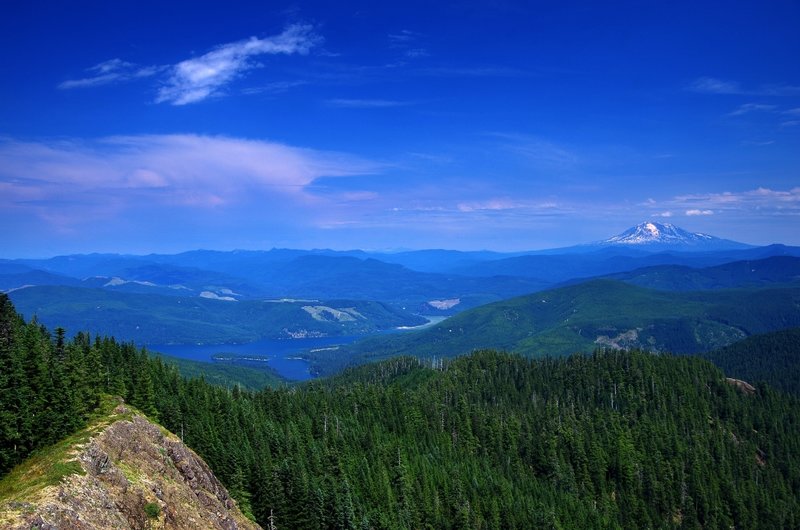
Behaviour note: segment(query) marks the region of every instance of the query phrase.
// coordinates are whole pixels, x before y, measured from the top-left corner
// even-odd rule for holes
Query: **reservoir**
[[[254,356],[259,361],[264,362],[286,379],[297,381],[304,381],[314,377],[309,371],[309,362],[299,356],[304,352],[312,349],[329,348],[349,344],[368,335],[354,336],[323,337],[296,339],[266,339],[250,343],[238,344],[205,345],[189,344],[152,344],[146,345],[149,350],[170,356],[204,362],[214,362],[214,356],[224,357],[229,355],[239,357]],[[429,323],[413,328],[391,330],[382,333],[399,333],[430,326],[441,321],[444,317],[429,317]]]
[[[332,347],[351,343],[364,336],[346,336],[297,339],[267,339],[243,344],[199,345],[191,344],[147,345],[148,350],[165,354],[169,356],[204,362],[214,362],[213,357],[231,355],[238,357],[249,356],[264,358],[269,367],[273,369],[286,379],[298,381],[308,380],[313,377],[309,372],[309,362],[299,357],[301,353],[310,349]]]

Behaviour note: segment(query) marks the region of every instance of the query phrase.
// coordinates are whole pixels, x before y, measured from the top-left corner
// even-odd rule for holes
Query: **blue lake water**
[[[267,365],[287,379],[298,381],[308,380],[314,377],[309,371],[310,363],[298,356],[309,349],[326,348],[349,344],[366,336],[327,337],[298,339],[267,339],[250,343],[240,344],[203,345],[190,344],[146,345],[149,350],[170,356],[204,362],[214,362],[213,356],[217,355],[252,356],[266,359]],[[405,332],[430,326],[442,321],[445,317],[428,317],[429,323],[411,328],[398,328],[382,332],[380,334]]]
[[[306,360],[299,358],[299,354],[310,349],[332,347],[336,345],[348,344],[362,337],[355,336],[332,337],[297,339],[269,339],[243,344],[201,345],[184,344],[176,345],[146,345],[149,350],[162,353],[166,355],[197,361],[208,362],[213,362],[212,356],[219,355],[232,354],[238,356],[251,355],[266,358],[268,365],[284,377],[291,380],[307,380],[313,377],[309,372],[309,364]]]

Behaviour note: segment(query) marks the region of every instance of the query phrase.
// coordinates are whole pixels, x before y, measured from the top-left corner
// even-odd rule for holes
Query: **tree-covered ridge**
[[[724,374],[708,362],[696,358],[613,351],[556,359],[531,360],[487,350],[435,365],[407,357],[354,369],[337,378],[299,387],[248,392],[181,378],[177,370],[131,346],[104,339],[88,345],[100,358],[99,389],[116,392],[151,414],[197,451],[247,510],[265,527],[290,528],[773,528],[792,528],[800,526],[800,402],[760,384],[751,395],[726,382]],[[6,303],[4,313],[13,317],[3,344],[3,375],[8,362],[27,364],[20,329],[39,338],[42,351],[57,351],[59,342],[35,324],[24,324]],[[14,396],[27,388],[18,377],[12,386],[6,378],[0,387],[0,413],[13,424],[37,426],[20,415]],[[36,395],[52,408],[70,389],[42,387]],[[0,452],[17,457],[4,429]],[[64,350],[84,351],[77,340],[67,343]],[[49,363],[63,362],[50,352]]]
[[[256,391],[268,386],[273,387],[291,384],[266,363],[261,362],[255,367],[239,365],[215,360],[211,362],[197,361],[155,353],[148,350],[151,356],[155,355],[161,358],[164,363],[177,367],[179,374],[185,378],[202,378],[210,384],[231,388],[236,387]]]
[[[401,309],[379,302],[364,300],[254,300],[229,301],[197,297],[182,297],[121,292],[65,286],[38,286],[13,291],[10,295],[19,311],[27,316],[36,315],[45,324],[118,337],[146,344],[216,344],[250,342],[263,339],[289,338],[293,336],[340,336],[364,334],[398,327],[424,324],[426,320]]]
[[[775,332],[755,335],[723,348],[703,354],[703,356],[718,366],[729,376],[750,381],[763,381],[778,389],[800,396],[800,327]]]
[[[583,283],[535,293],[489,304],[463,312],[429,328],[406,334],[368,337],[335,351],[308,354],[315,369],[321,374],[333,374],[348,365],[400,355],[450,357],[485,348],[507,350],[530,356],[567,355],[577,352],[587,353],[598,347],[633,348],[688,354],[695,354],[727,345],[751,335],[800,325],[800,286],[681,292],[658,291],[611,280],[592,280]]]
[[[79,333],[71,340],[66,340],[64,328],[57,328],[54,335],[34,319],[26,323],[17,313],[6,295],[0,293],[0,475],[27,457],[32,451],[57,441],[81,427],[99,402],[101,394],[105,392],[124,397],[129,402],[149,414],[157,415],[152,374],[162,363],[149,357],[146,351],[137,349],[133,344],[120,344],[112,338],[96,338],[92,340],[85,333]]]
[[[775,286],[781,284],[796,284],[800,278],[800,258],[793,256],[772,256],[762,259],[729,262],[711,267],[698,268],[675,265],[663,265],[648,267],[607,275],[607,278],[653,289],[683,291],[739,288],[750,286]]]

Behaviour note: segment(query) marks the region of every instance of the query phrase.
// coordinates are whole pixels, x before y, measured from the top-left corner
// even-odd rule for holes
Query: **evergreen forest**
[[[733,385],[715,365],[695,357],[608,350],[554,359],[531,359],[490,350],[441,362],[404,357],[351,369],[335,377],[298,386],[253,391],[213,385],[200,378],[184,379],[176,367],[131,344],[80,333],[68,341],[63,329],[48,330],[35,321],[23,321],[5,295],[0,295],[0,476],[35,451],[80,428],[103,394],[118,395],[175,433],[204,458],[247,514],[266,528],[328,529],[481,528],[800,528],[800,407],[797,398],[760,382],[751,388]]]
[[[764,381],[776,388],[800,397],[800,328],[791,328],[774,332],[754,335],[723,348],[707,352],[703,356],[722,369],[727,375],[749,381]]]

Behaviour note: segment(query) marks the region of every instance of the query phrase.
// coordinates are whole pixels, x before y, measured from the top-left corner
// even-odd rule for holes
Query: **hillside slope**
[[[800,328],[792,328],[784,330],[755,335],[725,347],[701,354],[731,376],[755,382],[763,381],[778,389],[800,396]]]
[[[176,437],[131,408],[121,404],[97,418],[86,428],[56,445],[43,449],[19,466],[0,482],[0,527],[9,530],[39,528],[72,530],[161,528],[170,529],[259,529],[258,525],[247,519],[204,461]]]
[[[793,256],[774,256],[763,259],[737,261],[711,267],[695,268],[685,266],[669,265],[654,266],[606,276],[606,278],[617,280],[648,288],[675,291],[721,289],[776,284],[787,284],[800,281],[800,258]]]
[[[181,378],[176,368],[132,346],[106,338],[90,343],[84,335],[68,341],[57,331],[54,341],[43,326],[22,321],[4,296],[0,297],[0,473],[18,465],[0,485],[0,528],[25,523],[49,527],[34,516],[60,514],[67,527],[80,528],[70,509],[118,506],[103,489],[58,490],[75,483],[92,486],[111,478],[109,487],[123,489],[122,516],[90,526],[130,528],[158,528],[181,520],[182,513],[192,513],[192,495],[204,504],[228,501],[212,480],[198,479],[203,470],[182,475],[190,485],[172,495],[168,489],[181,480],[171,468],[183,469],[171,436],[121,408],[107,421],[85,409],[97,401],[109,411],[115,407],[98,392],[114,393],[163,423],[201,455],[234,499],[263,526],[315,530],[322,528],[732,528],[798,528],[800,509],[800,408],[797,399],[763,385],[730,380],[714,365],[698,358],[616,351],[537,360],[485,351],[441,363],[402,358],[360,367],[336,378],[294,387],[249,392]],[[53,446],[54,442],[88,424],[92,427]],[[146,456],[147,462],[126,461],[134,453]],[[91,443],[114,431],[107,445]],[[170,483],[162,485],[152,477],[152,469]],[[236,524],[219,509],[216,517]],[[195,528],[208,521],[195,519]]]
[[[616,351],[554,359],[531,359],[483,351],[434,366],[408,357],[362,366],[339,377],[296,388],[235,395],[199,385],[177,384],[179,394],[186,393],[186,403],[168,419],[166,413],[176,400],[164,390],[157,391],[165,422],[187,421],[186,440],[220,470],[240,462],[256,462],[248,471],[252,506],[263,525],[271,513],[278,528],[491,528],[796,528],[799,522],[800,443],[797,401],[761,385],[748,393],[730,382],[718,368],[698,358]]]
[[[334,351],[317,353],[310,357],[321,373],[333,373],[344,365],[397,355],[434,356],[453,356],[484,348],[504,349],[532,356],[558,356],[580,351],[589,352],[598,347],[637,348],[678,353],[696,353],[724,346],[750,335],[800,325],[800,287],[683,292],[658,291],[609,280],[593,280],[580,284],[541,292],[483,306],[461,313],[425,330],[396,336],[371,337]]]
[[[55,286],[39,286],[14,291],[9,295],[20,312],[29,318],[36,315],[40,322],[52,327],[60,326],[73,331],[88,331],[95,335],[112,335],[145,344],[212,344],[249,342],[266,338],[354,335],[399,327],[425,324],[425,319],[379,302],[352,300],[310,300],[236,301],[112,292],[105,290]]]

